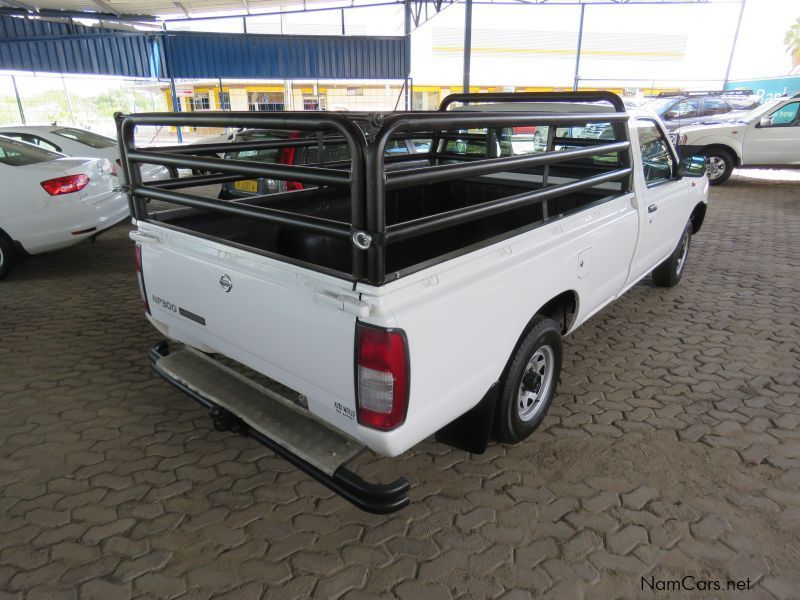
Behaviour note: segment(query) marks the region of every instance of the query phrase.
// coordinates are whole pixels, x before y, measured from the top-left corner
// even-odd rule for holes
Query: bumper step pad
[[[163,341],[149,351],[151,366],[160,376],[189,395],[209,409],[215,428],[247,434],[268,446],[276,453],[363,510],[382,514],[397,511],[408,504],[409,482],[403,477],[390,484],[374,484],[365,481],[344,466],[363,450],[363,446],[329,427],[275,392],[256,383],[206,355],[188,347],[170,353],[168,342]]]

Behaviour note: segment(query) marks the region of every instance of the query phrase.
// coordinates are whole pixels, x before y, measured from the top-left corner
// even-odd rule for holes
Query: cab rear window
[[[28,144],[12,140],[8,138],[0,138],[0,163],[11,166],[25,166],[50,161],[58,158],[62,156],[61,154],[47,150]]]

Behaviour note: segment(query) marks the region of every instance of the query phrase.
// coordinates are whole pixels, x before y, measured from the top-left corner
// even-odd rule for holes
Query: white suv
[[[734,120],[713,124],[682,127],[674,134],[681,156],[700,155],[706,156],[709,181],[713,185],[720,184],[727,180],[735,167],[800,168],[800,91],[791,96],[778,98],[755,109],[739,120]]]

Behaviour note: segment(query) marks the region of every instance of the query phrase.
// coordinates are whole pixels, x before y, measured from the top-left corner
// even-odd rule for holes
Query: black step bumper
[[[252,437],[271,449],[275,454],[283,458],[362,510],[377,514],[385,514],[398,511],[409,504],[408,493],[411,485],[403,476],[392,483],[384,484],[368,482],[343,466],[338,467],[330,476],[298,455],[252,427],[196,390],[194,390],[164,370],[159,368],[159,361],[170,354],[168,341],[162,341],[149,350],[149,359],[151,366],[157,374],[204,406],[208,408],[216,428],[230,430]]]

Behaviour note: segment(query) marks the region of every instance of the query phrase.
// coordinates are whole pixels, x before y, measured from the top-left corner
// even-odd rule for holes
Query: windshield
[[[779,97],[765,103],[743,116],[741,120],[749,123],[759,119],[764,115],[771,111],[782,103],[786,101],[787,97]]]
[[[116,142],[114,139],[81,129],[69,128],[63,128],[52,131],[52,133],[61,137],[67,138],[87,146],[98,149],[108,148],[116,146]]]
[[[644,107],[654,112],[660,116],[671,106],[675,103],[676,99],[674,98],[665,98],[663,99],[657,99],[651,100],[644,105]]]
[[[20,142],[0,135],[0,163],[12,166],[24,166],[53,160],[62,157],[61,154],[40,148],[28,143]]]

